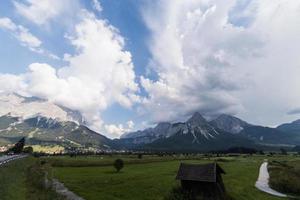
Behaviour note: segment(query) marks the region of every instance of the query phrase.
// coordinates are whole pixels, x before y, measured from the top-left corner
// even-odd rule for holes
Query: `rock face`
[[[21,138],[25,136],[27,144],[56,145],[61,145],[67,147],[71,146],[80,147],[85,147],[108,148],[112,145],[112,141],[104,136],[93,131],[86,127],[83,118],[79,112],[70,109],[36,97],[25,97],[15,94],[0,94],[0,145],[13,144]]]
[[[153,128],[149,128],[142,131],[138,131],[129,133],[121,137],[123,139],[133,139],[134,144],[145,143],[150,143],[158,139],[170,137],[179,132],[181,132],[185,134],[189,132],[190,130],[193,134],[196,131],[200,132],[201,134],[207,138],[209,138],[214,137],[212,136],[219,133],[217,132],[197,111],[192,117],[185,122],[183,123],[174,123],[174,124],[166,122],[160,123],[158,125]]]
[[[245,138],[241,136],[235,135],[216,128],[211,125],[206,119],[202,117],[200,113],[196,112],[194,115],[185,122],[173,123],[168,123],[158,124],[156,127],[144,130],[145,131],[139,131],[127,134],[122,140],[128,144],[131,142],[136,145],[144,145],[144,149],[151,149],[169,151],[176,150],[203,150],[224,149],[233,146],[240,145],[251,146],[252,142]]]
[[[238,118],[228,115],[223,114],[218,117],[210,122],[211,125],[219,129],[235,134],[243,135],[244,136],[258,144],[266,145],[294,145],[300,143],[300,135],[293,134],[291,130],[297,130],[298,127],[300,132],[300,122],[296,121],[290,124],[286,124],[282,125],[277,128],[266,127],[262,126],[254,125],[248,123]]]
[[[127,147],[138,146],[146,149],[163,150],[214,150],[228,148],[236,146],[251,147],[259,145],[275,146],[286,145],[300,145],[300,120],[287,124],[282,125],[277,128],[264,127],[250,124],[238,118],[224,114],[209,122],[198,113],[194,113],[194,115],[185,122],[173,123],[159,123],[156,127],[126,134],[122,138],[119,142],[123,145],[125,143]]]
[[[56,119],[47,118],[39,116],[30,118],[24,120],[19,118],[6,115],[0,117],[0,144],[8,144],[15,143],[19,138],[26,137],[26,144],[56,145],[59,145],[67,147],[87,147],[104,148],[108,148],[112,146],[112,141],[104,136],[95,132],[84,126],[71,121],[59,121]]]
[[[139,130],[139,131],[128,133],[122,136],[121,135],[121,139],[132,139],[133,143],[135,144],[146,143],[150,143],[159,138],[164,137],[168,137],[168,132],[171,127],[171,125],[173,124],[165,122],[167,123],[159,123],[156,127],[152,128],[149,128],[142,131]]]
[[[252,126],[246,122],[240,119],[229,115],[223,114],[218,117],[210,122],[211,125],[219,129],[235,134],[239,133],[246,128]]]
[[[84,124],[84,120],[80,113],[78,112],[42,99],[35,97],[24,97],[13,93],[8,94],[0,94],[0,116],[9,115],[13,117],[17,117],[22,119],[26,119],[31,118],[37,116],[54,119],[61,121],[71,121],[75,122],[79,124]]]

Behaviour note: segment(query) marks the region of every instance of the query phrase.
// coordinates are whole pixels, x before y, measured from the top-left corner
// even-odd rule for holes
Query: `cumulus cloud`
[[[4,74],[0,74],[0,93],[5,92],[9,93],[13,93],[17,91],[20,91],[20,94],[25,95],[27,94],[25,93],[21,92],[26,90],[26,85],[24,81],[24,76],[22,75]]]
[[[133,129],[135,124],[133,124],[135,123],[131,120],[127,122],[127,125],[129,129]]]
[[[153,34],[148,44],[153,58],[149,65],[150,70],[157,75],[157,81],[146,77],[141,77],[141,84],[149,96],[143,100],[142,112],[150,115],[152,121],[171,121],[190,114],[196,110],[212,117],[221,113],[236,114],[255,123],[276,124],[288,119],[288,115],[284,115],[290,108],[299,107],[300,97],[299,89],[300,81],[297,77],[300,72],[298,51],[300,47],[296,44],[300,42],[300,27],[296,25],[300,23],[300,2],[283,0],[250,1],[222,0],[194,0],[158,2],[154,5],[148,5],[144,11],[144,20]]]
[[[81,112],[88,123],[88,126],[95,130],[103,132],[103,123],[101,119],[101,112],[114,103],[118,103],[125,107],[129,108],[140,99],[136,94],[138,90],[138,86],[135,80],[135,75],[130,52],[124,50],[124,39],[116,28],[110,25],[104,20],[98,19],[92,14],[86,11],[81,11],[80,16],[81,20],[76,25],[73,32],[66,37],[71,43],[77,51],[74,55],[65,55],[65,61],[69,64],[57,70],[48,64],[36,63],[29,65],[27,73],[18,76],[8,75],[0,75],[0,83],[4,79],[12,84],[8,85],[0,85],[0,90],[5,91],[9,91],[13,90],[31,96],[35,96],[47,99],[56,103]],[[14,84],[11,83],[15,80],[19,80]],[[118,134],[111,134],[112,138]]]
[[[3,29],[8,31],[19,41],[21,45],[26,47],[30,50],[37,53],[46,55],[47,56],[53,59],[59,59],[57,56],[45,50],[41,47],[42,45],[42,41],[40,40],[35,36],[26,28],[21,25],[17,25],[9,18],[5,18],[0,18],[0,29]]]
[[[100,0],[92,0],[93,6],[93,8],[99,12],[103,11],[102,10],[102,7],[99,1]]]
[[[104,126],[106,131],[109,135],[109,136],[113,138],[118,137],[119,137],[125,133],[130,132],[133,130],[134,123],[131,120],[127,122],[127,127],[125,127],[121,124],[116,125],[114,124],[109,124]]]
[[[76,4],[78,3],[74,0],[25,0],[25,2],[15,1],[13,2],[17,12],[24,17],[33,22],[39,25],[41,25],[45,24],[59,16],[64,12],[67,12],[68,9],[73,8],[72,4]]]

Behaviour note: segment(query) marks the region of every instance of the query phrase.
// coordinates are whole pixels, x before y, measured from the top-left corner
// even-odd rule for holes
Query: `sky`
[[[300,1],[282,0],[159,0],[13,0],[0,2],[0,93],[17,93],[24,96],[36,96],[81,112],[90,128],[111,138],[119,138],[123,133],[152,126],[159,122],[167,122],[183,121],[197,110],[208,119],[212,119],[223,113],[239,117],[253,124],[274,126],[300,118]]]

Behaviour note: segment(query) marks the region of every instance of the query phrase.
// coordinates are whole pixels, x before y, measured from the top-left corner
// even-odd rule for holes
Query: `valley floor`
[[[38,163],[48,173],[48,177],[53,177],[64,183],[67,188],[87,200],[155,200],[164,199],[169,193],[173,187],[179,185],[175,178],[180,162],[193,163],[204,163],[217,161],[225,171],[226,173],[223,177],[227,193],[233,200],[275,200],[283,199],[265,193],[258,190],[254,185],[258,176],[259,168],[265,157],[261,156],[216,157],[192,156],[179,156],[175,157],[171,156],[143,156],[142,159],[138,159],[137,155],[115,155],[111,156],[79,156],[75,157],[63,156],[52,157],[30,158],[14,161],[8,165],[0,168],[0,195],[2,200],[11,199],[22,200],[35,198],[42,199],[59,199],[51,191],[39,189],[37,182],[30,179],[42,180],[34,177],[39,177],[38,173],[28,174],[28,169]],[[275,160],[279,162],[284,161],[293,161],[300,164],[300,157],[294,156],[276,156],[269,158],[269,161]],[[122,158],[125,163],[124,167],[118,174],[112,166],[113,161],[118,158]],[[39,171],[40,168],[34,168],[34,171]],[[50,168],[44,167],[49,166]]]
[[[65,167],[55,167],[53,171],[53,176],[64,182],[66,186],[80,196],[88,200],[110,199],[113,200],[126,200],[143,199],[147,200],[162,199],[167,196],[171,188],[180,184],[175,178],[180,162],[195,163],[204,163],[217,161],[225,171],[227,173],[223,177],[226,189],[230,197],[237,200],[275,200],[280,198],[265,193],[258,190],[254,185],[258,176],[260,166],[265,157],[256,156],[250,157],[244,157],[207,158],[199,158],[195,157],[179,159],[181,158],[166,158],[144,157],[140,160],[136,160],[136,157],[125,157],[125,166],[120,173],[116,173],[111,165],[106,166],[110,159],[112,161],[118,157],[107,158],[103,157],[86,158],[82,157],[65,159],[64,165],[62,159],[56,160],[56,165]],[[77,167],[74,167],[74,161],[77,160]],[[281,160],[285,158],[280,157],[275,159]],[[295,159],[291,157],[287,159]],[[68,164],[73,167],[68,167]],[[155,159],[161,159],[160,161]]]

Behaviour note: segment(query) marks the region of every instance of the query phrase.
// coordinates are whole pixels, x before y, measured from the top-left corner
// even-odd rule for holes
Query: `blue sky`
[[[79,1],[82,8],[88,9],[100,18],[107,20],[112,25],[118,28],[126,42],[125,49],[131,52],[133,56],[132,61],[135,67],[135,71],[137,75],[145,74],[145,69],[147,65],[150,54],[146,46],[147,38],[149,35],[149,31],[143,22],[140,12],[141,1],[132,0],[126,1],[118,0],[114,1],[106,0],[101,2],[101,6],[103,10],[101,13],[93,10],[93,3],[90,1]],[[26,72],[28,65],[35,62],[48,63],[57,68],[66,64],[63,60],[52,59],[44,55],[40,55],[23,46],[10,34],[6,30],[1,30],[0,33],[1,42],[0,55],[0,65],[1,73],[10,73],[17,74]],[[25,26],[37,37],[43,41],[43,47],[61,58],[66,53],[74,52],[68,41],[64,40],[64,33],[69,29],[60,25],[50,29],[51,28],[37,26],[16,13],[15,8],[12,1],[6,1],[1,3],[0,12],[0,17],[8,17],[19,24]],[[126,123],[130,117],[134,119],[138,122],[141,122],[140,117],[134,117],[134,112],[121,106],[114,104],[104,111],[102,117],[107,123]]]
[[[220,0],[154,1],[142,0],[43,0],[14,0],[0,2],[0,85],[0,92],[15,92],[25,96],[37,96],[73,109],[80,111],[87,120],[90,127],[110,137],[118,137],[125,132],[147,127],[162,121],[181,121],[197,111],[202,113],[206,118],[211,119],[223,113],[235,115],[253,123],[273,126],[299,118],[300,103],[300,83],[297,75],[300,71],[299,48],[296,44],[300,42],[299,13],[300,3],[295,1],[277,0],[231,0],[227,2]]]

